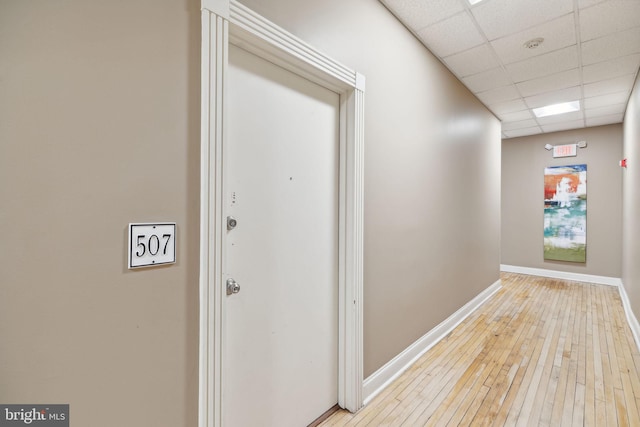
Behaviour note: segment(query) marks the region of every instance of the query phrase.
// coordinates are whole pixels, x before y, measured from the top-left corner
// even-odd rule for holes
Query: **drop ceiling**
[[[484,0],[474,5],[465,0],[380,0],[384,5],[435,55],[502,121],[503,138],[515,137],[622,122],[625,109],[640,66],[640,0]],[[531,109],[551,104],[580,100],[580,111],[536,119]],[[525,47],[528,41],[541,38],[542,42],[533,42],[537,47]]]

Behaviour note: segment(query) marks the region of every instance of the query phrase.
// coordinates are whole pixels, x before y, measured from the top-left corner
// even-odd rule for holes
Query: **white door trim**
[[[222,147],[225,136],[225,94],[229,44],[236,45],[340,94],[340,146],[339,269],[339,353],[338,404],[354,413],[363,406],[363,206],[364,152],[364,76],[345,67],[234,0],[202,0],[201,151],[200,308],[200,350],[199,427],[221,426],[222,414],[222,362],[223,300],[226,296],[223,288],[222,271],[222,236],[224,220],[222,216]]]

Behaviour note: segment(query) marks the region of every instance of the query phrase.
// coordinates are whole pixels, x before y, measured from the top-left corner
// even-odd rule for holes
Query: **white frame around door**
[[[222,148],[225,137],[225,95],[229,44],[236,45],[335,92],[340,95],[340,159],[339,248],[339,352],[338,405],[355,413],[363,404],[363,252],[364,98],[365,80],[362,75],[345,67],[234,0],[202,0],[201,168],[200,293],[200,352],[199,427],[221,426],[222,414],[222,353],[225,292],[222,277],[222,235],[224,228],[222,213]]]

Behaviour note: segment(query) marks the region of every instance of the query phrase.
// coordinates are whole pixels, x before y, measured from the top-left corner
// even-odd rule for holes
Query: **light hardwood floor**
[[[340,410],[323,422],[321,426],[553,426],[640,426],[640,355],[628,325],[617,288],[508,273],[503,273],[501,290],[446,337],[421,357],[416,363],[356,415]]]

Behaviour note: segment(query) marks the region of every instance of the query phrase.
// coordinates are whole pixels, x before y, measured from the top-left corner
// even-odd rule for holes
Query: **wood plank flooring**
[[[503,273],[501,290],[422,357],[400,377],[357,414],[340,410],[323,422],[321,426],[620,426],[640,426],[640,355],[628,325],[617,288],[508,273]]]

